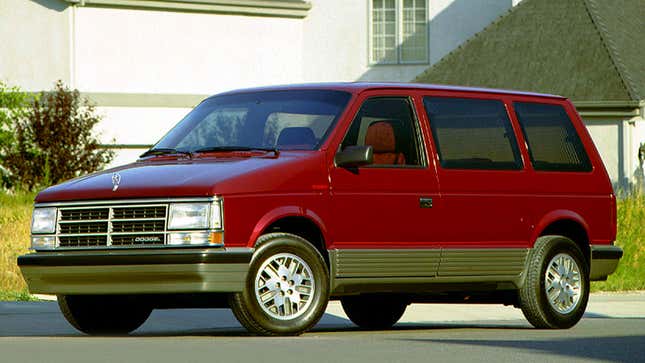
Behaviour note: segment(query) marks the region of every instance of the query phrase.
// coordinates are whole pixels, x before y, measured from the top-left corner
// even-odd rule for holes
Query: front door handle
[[[433,206],[433,199],[429,197],[420,197],[419,201],[420,207],[421,208],[432,208]]]

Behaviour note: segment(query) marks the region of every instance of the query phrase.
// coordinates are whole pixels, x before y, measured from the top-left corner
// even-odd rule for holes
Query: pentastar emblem
[[[118,173],[113,173],[112,176],[112,182],[113,186],[112,190],[113,192],[117,190],[120,184],[121,180],[121,175]]]

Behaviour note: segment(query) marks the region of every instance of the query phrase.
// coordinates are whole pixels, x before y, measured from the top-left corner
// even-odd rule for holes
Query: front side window
[[[342,144],[343,149],[348,146],[372,146],[374,158],[374,166],[391,167],[420,166],[423,160],[420,145],[419,129],[410,101],[407,97],[378,97],[366,100],[355,117]]]
[[[424,63],[428,61],[427,12],[427,0],[372,0],[371,13],[371,40],[370,59],[371,63],[391,64],[402,63]]]
[[[180,151],[194,152],[199,150],[225,148],[267,148],[285,150],[316,150],[326,138],[333,125],[345,108],[350,98],[349,93],[339,91],[317,90],[295,90],[293,91],[272,91],[232,94],[214,97],[203,102],[192,111],[174,128],[155,145],[153,149],[174,149]]]
[[[527,143],[532,164],[535,170],[544,171],[588,171],[592,169],[588,156],[576,131],[564,108],[559,105],[522,102],[515,102],[514,108]]]
[[[424,104],[429,119],[441,166],[448,169],[518,170],[522,168],[521,158],[514,132],[503,102],[498,100],[438,97],[424,97]]]

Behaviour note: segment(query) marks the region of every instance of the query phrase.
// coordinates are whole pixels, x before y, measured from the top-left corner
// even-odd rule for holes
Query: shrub
[[[11,87],[0,80],[0,188],[12,187],[12,182],[11,173],[4,167],[5,159],[15,145],[15,139],[13,129],[16,121],[22,117],[27,103],[27,94],[23,92],[17,87]]]
[[[53,92],[41,92],[39,96],[35,97],[30,107],[25,110],[24,115],[15,122],[15,146],[5,158],[5,165],[23,187],[28,189],[53,184],[101,169],[115,157],[113,151],[100,148],[99,142],[92,132],[94,127],[102,118],[95,113],[95,107],[86,99],[81,97],[77,90],[71,90],[58,81]]]

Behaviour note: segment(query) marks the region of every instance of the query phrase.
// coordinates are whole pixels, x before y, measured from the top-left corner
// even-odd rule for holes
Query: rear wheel
[[[61,311],[68,322],[75,328],[84,333],[92,335],[114,335],[127,334],[135,330],[145,322],[151,313],[152,309],[135,297],[111,295],[106,296],[98,295],[57,295],[58,303]]]
[[[341,298],[341,302],[343,309],[352,322],[364,329],[373,330],[389,329],[402,317],[408,305],[408,301],[398,296],[378,295],[360,295],[356,296],[348,296]]]
[[[245,288],[243,292],[232,294],[229,300],[230,307],[241,324],[249,331],[261,335],[298,335],[313,327],[322,316],[326,308],[329,296],[329,275],[326,263],[318,250],[305,240],[298,236],[285,233],[271,233],[260,237],[257,243],[257,247],[250,265]]]
[[[531,324],[538,328],[563,329],[572,327],[582,318],[588,301],[589,291],[589,275],[588,266],[580,249],[573,241],[565,236],[540,236],[531,252],[529,258],[524,285],[520,290],[520,306],[524,315]]]

